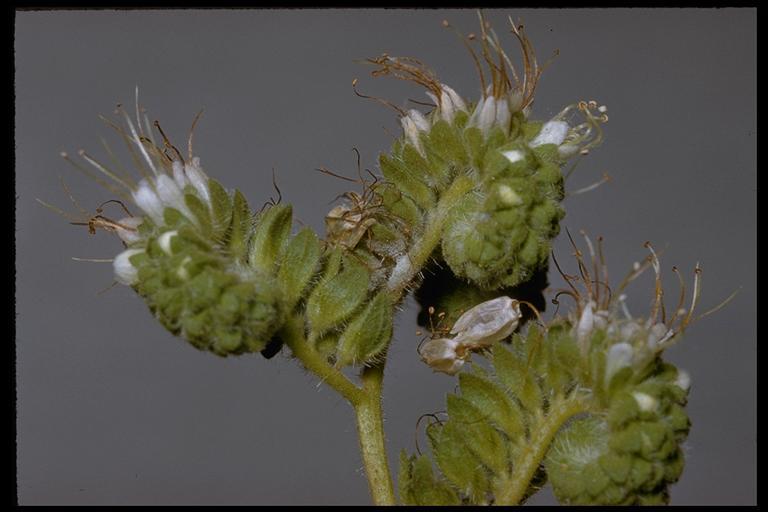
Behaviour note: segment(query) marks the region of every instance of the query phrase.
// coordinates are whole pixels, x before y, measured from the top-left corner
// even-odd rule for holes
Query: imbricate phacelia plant
[[[647,255],[619,285],[609,285],[602,247],[584,235],[585,253],[571,240],[578,272],[572,276],[557,268],[568,286],[551,299],[559,308],[549,321],[542,316],[552,240],[559,234],[569,167],[601,142],[607,108],[594,101],[577,101],[544,123],[529,117],[541,68],[521,25],[510,21],[509,30],[521,47],[522,65],[515,68],[490,25],[480,16],[480,34],[459,37],[468,49],[480,81],[480,96],[473,102],[443,83],[418,59],[385,55],[367,60],[376,76],[389,76],[423,86],[432,106],[407,110],[382,99],[372,98],[397,110],[404,134],[379,159],[380,174],[358,172],[355,191],[346,192],[326,217],[324,237],[305,227],[294,232],[291,205],[273,199],[257,212],[239,190],[229,190],[206,173],[192,150],[193,125],[185,152],[172,145],[156,121],[153,127],[136,100],[135,119],[119,106],[118,121],[105,120],[130,148],[137,177],[107,165],[81,150],[84,166],[64,154],[68,161],[100,183],[113,195],[83,225],[116,233],[125,248],[113,260],[115,280],[136,290],[162,325],[194,347],[223,357],[258,352],[268,359],[284,350],[347,400],[355,410],[362,457],[374,503],[407,505],[520,504],[548,482],[564,504],[660,504],[669,500],[669,486],[679,478],[684,466],[683,444],[691,426],[685,410],[689,375],[663,360],[663,354],[693,320],[700,291],[700,270],[697,264],[690,303],[683,287],[673,311],[664,306],[658,257],[649,243]],[[430,454],[401,452],[397,494],[385,453],[381,392],[395,310],[412,291],[421,305],[420,325],[430,328],[428,339],[397,340],[415,346],[426,368],[458,380],[456,392],[448,395],[444,413],[427,415]],[[626,305],[625,287],[650,266],[657,275],[648,316],[632,316]],[[126,212],[113,220],[103,212],[107,205]]]

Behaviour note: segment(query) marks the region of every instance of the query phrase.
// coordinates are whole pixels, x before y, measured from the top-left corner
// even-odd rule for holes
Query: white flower
[[[537,136],[529,144],[531,147],[535,147],[546,144],[553,144],[560,146],[564,141],[569,130],[569,126],[566,121],[553,120],[545,123]]]
[[[486,347],[509,336],[517,328],[521,315],[519,301],[503,296],[479,304],[462,314],[451,329],[451,334],[458,334],[454,339],[463,345],[468,345],[472,347]]]
[[[174,180],[180,189],[183,190],[189,183],[184,170],[185,166],[179,161],[177,160],[172,163],[172,172]]]
[[[191,213],[185,204],[183,192],[172,178],[167,175],[163,174],[156,179],[156,185],[157,195],[163,203],[165,207],[171,207],[181,212],[188,218],[193,218]]]
[[[138,272],[128,259],[134,255],[145,252],[141,249],[129,249],[122,252],[115,257],[113,261],[113,266],[116,280],[120,283],[126,285],[134,285],[138,280]]]
[[[454,339],[440,338],[438,339],[430,339],[419,349],[419,353],[423,361],[435,370],[449,375],[453,375],[459,371],[464,363],[464,359],[457,354],[456,349],[460,344]]]
[[[659,322],[654,325],[650,328],[647,340],[647,346],[651,349],[655,349],[674,335],[674,331],[670,329],[663,323]]]
[[[136,190],[132,191],[132,197],[137,206],[143,210],[156,224],[163,224],[163,213],[164,207],[160,199],[147,178],[145,178],[140,181]]]
[[[145,220],[141,217],[126,217],[119,220],[116,224],[115,231],[121,240],[127,244],[130,244],[136,242],[141,239],[141,237],[138,232],[138,226]]]
[[[495,122],[497,113],[496,110],[497,107],[496,100],[493,96],[487,96],[489,97],[480,99],[475,107],[475,109],[469,120],[469,125],[478,127],[483,133],[487,133],[490,128]]]
[[[411,108],[406,116],[401,118],[401,123],[405,134],[411,144],[416,147],[419,153],[423,154],[423,150],[420,139],[420,133],[429,130],[429,123],[422,113]]]
[[[425,93],[435,102],[439,114],[441,118],[449,123],[451,123],[457,111],[467,111],[466,105],[463,99],[450,87],[444,84],[440,84],[441,92],[439,98],[430,92]]]
[[[191,159],[191,163],[186,163],[184,167],[185,172],[188,179],[197,192],[201,199],[203,199],[206,203],[210,204],[210,194],[208,188],[208,178],[200,166],[200,160],[198,156]]]
[[[594,327],[594,318],[593,309],[595,306],[594,302],[590,301],[584,308],[580,318],[576,327],[576,335],[579,342],[584,341],[591,333]]]
[[[634,353],[633,347],[629,343],[621,342],[611,346],[606,357],[605,380],[605,384],[609,385],[612,378],[617,372],[623,368],[631,365]]]

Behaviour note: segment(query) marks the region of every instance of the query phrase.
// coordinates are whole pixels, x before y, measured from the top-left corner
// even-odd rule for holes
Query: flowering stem
[[[362,373],[362,388],[355,385],[341,372],[329,364],[324,356],[320,354],[308,343],[304,334],[302,317],[297,315],[287,321],[281,333],[282,338],[293,354],[306,368],[314,373],[351,403],[354,409],[356,416],[362,456],[374,503],[378,505],[395,505],[395,497],[385,449],[381,403],[383,372],[383,365],[364,369]]]
[[[423,234],[414,244],[410,251],[401,257],[404,264],[398,264],[387,285],[393,302],[399,302],[404,291],[414,278],[420,271],[434,251],[441,239],[444,226],[450,212],[475,186],[472,180],[467,176],[460,176],[455,179],[449,189],[445,191],[435,209],[429,213]]]
[[[396,505],[395,496],[386,453],[381,401],[384,370],[383,365],[365,368],[362,373],[363,389],[364,393],[362,399],[354,405],[356,416],[361,452],[372,497],[375,505]]]
[[[291,350],[294,356],[301,361],[306,368],[314,373],[345,398],[354,406],[364,398],[364,391],[353,383],[340,371],[329,364],[324,356],[316,351],[306,340],[304,333],[302,317],[297,315],[287,321],[281,332],[281,336],[285,343]]]
[[[496,498],[495,505],[518,505],[525,496],[532,479],[547,453],[554,437],[565,422],[576,414],[585,412],[587,406],[581,398],[554,401],[546,417],[540,419],[531,427],[532,436],[517,455],[511,476],[507,479],[498,483],[494,493]]]

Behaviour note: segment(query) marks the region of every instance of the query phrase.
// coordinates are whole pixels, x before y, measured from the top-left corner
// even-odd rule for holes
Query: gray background
[[[296,217],[319,231],[330,200],[347,185],[311,170],[321,165],[352,175],[355,145],[369,168],[400,130],[394,115],[376,103],[356,98],[349,84],[357,76],[362,90],[404,105],[406,98],[426,99],[418,88],[390,79],[373,80],[355,59],[387,53],[419,57],[465,97],[476,98],[479,86],[471,61],[458,40],[439,24],[445,17],[466,32],[477,30],[474,11],[329,10],[323,11],[19,12],[16,24],[18,491],[21,504],[363,504],[369,502],[350,407],[283,355],[267,362],[258,355],[224,360],[195,350],[165,332],[130,289],[121,286],[97,296],[112,280],[111,265],[71,261],[71,257],[109,258],[121,249],[117,240],[104,232],[92,237],[35,203],[37,197],[73,211],[57,179],[61,174],[86,208],[91,209],[111,196],[70,169],[57,154],[84,147],[101,156],[98,136],[116,140],[96,115],[109,115],[117,101],[132,106],[134,86],[140,85],[142,103],[181,146],[196,110],[206,108],[196,133],[196,151],[208,171],[227,186],[241,188],[254,206],[271,196],[271,169],[275,166],[284,198],[294,204]],[[615,179],[596,191],[566,199],[566,227],[606,236],[609,265],[615,278],[644,256],[643,241],[665,249],[662,261],[670,297],[677,293],[672,264],[689,274],[697,260],[704,266],[703,309],[714,306],[739,286],[743,290],[727,308],[693,326],[683,342],[669,351],[668,358],[690,371],[693,381],[689,410],[694,425],[686,447],[688,464],[680,482],[672,490],[673,504],[747,504],[755,502],[756,415],[756,174],[756,10],[490,10],[486,16],[501,31],[508,13],[523,18],[541,61],[559,47],[561,54],[542,77],[533,114],[545,120],[573,101],[596,98],[610,107],[606,142],[583,162],[568,185],[571,191],[593,182],[607,170]],[[431,372],[416,358],[415,307],[410,301],[399,318],[387,373],[384,401],[391,462],[403,446],[413,452],[414,425],[420,414],[441,409],[455,380]],[[653,282],[648,275],[630,288],[630,305],[635,313],[647,313]],[[563,261],[570,251],[561,236],[555,248]],[[551,503],[551,492],[543,491],[533,503]],[[508,34],[504,38],[511,56],[518,50]]]

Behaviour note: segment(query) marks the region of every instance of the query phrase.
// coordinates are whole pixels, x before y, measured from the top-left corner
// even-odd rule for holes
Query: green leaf
[[[426,428],[431,445],[435,460],[442,473],[463,493],[467,495],[472,503],[484,503],[486,494],[490,489],[490,481],[481,461],[467,446],[464,441],[464,434],[456,424],[449,421],[442,427],[434,423]]]
[[[457,167],[468,165],[468,157],[463,144],[455,128],[444,120],[441,120],[433,125],[428,135],[428,141],[424,148],[428,152],[434,152],[442,159],[453,164]]]
[[[459,379],[462,396],[470,402],[486,417],[508,436],[512,442],[518,443],[523,440],[525,432],[522,414],[517,405],[504,391],[490,381],[469,373],[461,373]]]
[[[461,505],[461,500],[453,488],[446,482],[441,479],[435,479],[431,462],[427,456],[409,457],[402,451],[400,457],[400,468],[398,481],[400,498],[404,505],[415,505],[419,506],[436,505]]]
[[[233,200],[233,209],[231,222],[226,236],[227,244],[229,251],[236,260],[241,260],[245,255],[247,251],[247,242],[249,238],[252,227],[251,214],[247,201],[243,195],[239,190],[235,190]]]
[[[187,193],[184,197],[185,204],[196,218],[201,234],[206,238],[210,238],[212,231],[212,220],[210,215],[210,211],[206,203],[195,194]]]
[[[327,330],[338,325],[349,317],[361,304],[365,298],[368,288],[369,275],[367,270],[364,266],[353,263],[347,259],[343,270],[332,277],[322,280],[312,292],[307,302],[307,316],[312,330],[317,334],[321,334]]]
[[[493,363],[497,377],[506,390],[518,398],[525,409],[530,413],[535,413],[541,409],[541,392],[533,374],[528,369],[525,363],[502,345],[496,345],[493,350]],[[532,341],[529,336],[527,343]]]
[[[392,308],[387,291],[382,291],[375,296],[362,311],[353,318],[339,339],[338,348],[337,364],[341,366],[371,362],[386,349],[392,333]]]
[[[321,253],[320,243],[313,231],[307,227],[299,231],[287,245],[278,273],[277,279],[282,289],[285,302],[288,310],[292,310],[296,305],[310,281],[317,271]]]
[[[447,410],[449,417],[449,423],[456,424],[458,429],[464,433],[464,441],[470,449],[481,461],[487,467],[496,475],[504,475],[509,471],[508,449],[504,439],[488,422],[481,412],[467,400],[461,397],[452,394],[447,396]]]
[[[270,273],[275,270],[276,264],[290,233],[292,221],[292,209],[290,205],[278,204],[267,209],[257,217],[256,227],[250,242],[248,263],[251,267]]]
[[[217,237],[221,237],[229,226],[232,214],[233,202],[229,195],[220,183],[214,179],[209,179],[208,184],[208,188],[210,193],[211,207],[213,215],[213,229]]]
[[[435,199],[434,192],[417,176],[411,170],[406,168],[402,161],[395,158],[391,158],[384,154],[380,155],[380,167],[385,178],[392,183],[402,192],[411,198],[423,209],[427,210],[433,207],[435,203]]]

